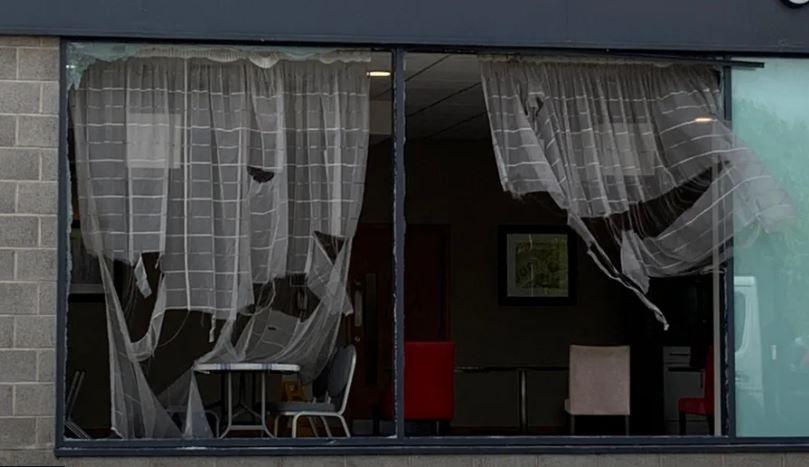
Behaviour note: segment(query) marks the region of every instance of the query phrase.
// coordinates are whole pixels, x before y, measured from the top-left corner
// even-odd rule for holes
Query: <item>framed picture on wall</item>
[[[498,300],[500,305],[509,306],[570,305],[575,304],[575,267],[576,263],[575,240],[567,226],[509,225],[499,227],[498,236]]]

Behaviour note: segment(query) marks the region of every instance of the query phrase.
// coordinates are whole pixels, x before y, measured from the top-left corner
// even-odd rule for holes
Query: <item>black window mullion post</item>
[[[731,252],[726,263],[726,271],[724,275],[724,302],[723,311],[720,315],[723,319],[721,331],[724,335],[722,340],[724,347],[721,356],[723,383],[719,386],[722,390],[721,394],[723,405],[724,421],[723,434],[731,438],[736,438],[735,347],[735,310],[734,306],[735,292],[735,281],[733,249],[734,249],[734,240],[731,236],[728,244],[723,247],[729,248]],[[727,125],[732,126],[732,66],[723,66],[722,75],[723,117]]]
[[[404,317],[405,230],[406,226],[405,213],[405,154],[404,150],[405,140],[405,76],[404,67],[405,51],[401,47],[393,50],[393,170],[394,187],[393,202],[393,239],[394,269],[393,273],[394,347],[394,414],[397,438],[401,439],[405,436],[404,421]]]
[[[55,431],[54,435],[55,447],[60,448],[64,443],[65,403],[66,394],[65,389],[67,350],[66,346],[68,294],[69,283],[68,260],[69,249],[68,244],[68,228],[71,224],[69,206],[70,190],[68,174],[69,170],[67,140],[68,123],[66,73],[67,60],[66,41],[60,39],[59,54],[59,93],[58,162],[57,187],[58,191],[57,200],[57,251],[56,340],[56,348],[54,354],[56,359],[55,370]]]

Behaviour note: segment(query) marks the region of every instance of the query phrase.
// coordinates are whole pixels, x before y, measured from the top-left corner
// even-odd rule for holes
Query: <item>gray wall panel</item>
[[[226,40],[270,40],[296,42],[323,42],[409,44],[438,44],[667,50],[772,52],[809,53],[809,8],[791,9],[778,0],[446,0],[298,0],[294,1],[236,0],[26,0],[16,1],[0,15],[0,33],[57,35]]]

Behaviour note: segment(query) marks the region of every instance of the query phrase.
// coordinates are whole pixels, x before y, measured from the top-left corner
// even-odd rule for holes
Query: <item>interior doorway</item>
[[[349,278],[355,305],[355,316],[347,322],[346,332],[357,349],[356,388],[350,402],[355,425],[362,425],[361,419],[370,423],[364,428],[378,432],[385,433],[391,430],[392,408],[391,385],[392,377],[393,321],[392,302],[393,266],[391,256],[392,226],[386,223],[360,223],[356,235]],[[449,229],[444,225],[415,224],[408,226],[405,252],[406,274],[405,305],[406,309],[405,334],[407,340],[446,340],[450,331],[448,286],[449,282]],[[356,306],[361,300],[362,306]]]

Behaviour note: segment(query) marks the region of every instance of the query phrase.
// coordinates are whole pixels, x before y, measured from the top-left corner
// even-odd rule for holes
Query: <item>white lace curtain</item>
[[[300,364],[303,379],[313,379],[325,364],[334,344],[341,315],[352,312],[345,288],[351,246],[362,204],[368,140],[368,80],[366,72],[367,53],[330,51],[322,56],[312,52],[290,60],[274,53],[267,61],[261,54],[219,49],[210,58],[198,47],[189,52],[179,47],[105,60],[91,54],[82,61],[84,70],[70,96],[79,205],[84,244],[100,260],[107,293],[113,429],[124,438],[210,435],[191,368],[167,393],[156,397],[138,362],[154,357],[165,313],[174,310],[194,310],[211,316],[211,350],[201,362],[273,361]],[[109,266],[114,259],[131,268],[141,295],[158,294],[147,334],[137,339],[130,336]],[[295,282],[304,303],[292,310],[281,308],[275,298],[279,282]],[[143,259],[144,253],[158,254],[159,286],[152,292]],[[167,415],[168,405],[180,406],[185,422],[178,427]],[[234,336],[238,315],[248,315],[247,324]],[[218,337],[214,320],[223,320]]]
[[[718,73],[710,66],[617,63],[608,61],[559,61],[537,58],[482,57],[481,73],[499,174],[503,188],[517,196],[546,191],[568,215],[568,224],[584,239],[591,257],[610,276],[631,289],[666,323],[661,311],[645,297],[651,277],[682,275],[710,269],[714,256],[723,261],[733,232],[748,227],[771,231],[793,216],[792,202],[751,152],[737,141],[721,119]]]

